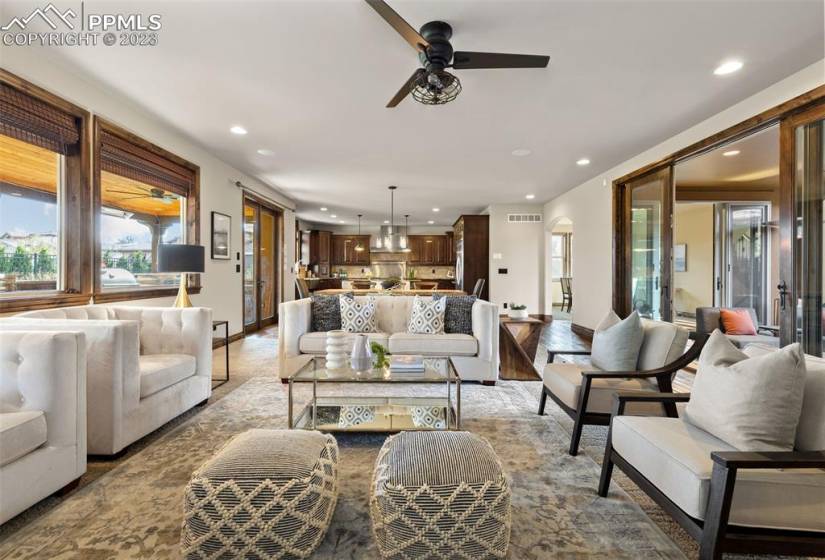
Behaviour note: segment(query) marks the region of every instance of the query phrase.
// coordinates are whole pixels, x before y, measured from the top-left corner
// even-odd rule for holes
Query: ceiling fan
[[[416,50],[423,67],[416,70],[388,103],[387,108],[395,107],[410,93],[417,102],[430,105],[440,105],[454,100],[461,91],[460,80],[454,74],[447,72],[446,67],[456,70],[469,69],[512,68],[546,68],[549,62],[549,56],[461,51],[454,51],[449,41],[452,35],[452,28],[448,23],[441,21],[432,21],[423,25],[419,33],[383,0],[364,0]]]
[[[176,196],[161,189],[156,187],[146,188],[144,191],[107,190],[108,193],[112,193],[128,195],[136,195],[117,199],[120,201],[139,199],[153,199],[164,204],[170,204],[174,202],[176,198]]]

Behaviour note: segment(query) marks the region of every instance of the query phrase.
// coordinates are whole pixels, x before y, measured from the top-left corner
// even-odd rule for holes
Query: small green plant
[[[516,304],[511,302],[510,305],[510,309],[516,311],[518,311],[527,309],[527,306],[524,304]]]
[[[377,369],[390,366],[388,357],[390,354],[387,348],[379,343],[373,341],[370,345],[370,348],[373,355],[373,367]]]

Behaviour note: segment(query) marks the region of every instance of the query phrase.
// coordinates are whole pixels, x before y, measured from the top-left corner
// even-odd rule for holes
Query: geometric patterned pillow
[[[340,297],[341,328],[345,331],[353,333],[369,333],[376,332],[376,324],[375,315],[376,305],[374,296],[369,296],[366,302],[358,302],[352,297]]]
[[[421,297],[416,295],[413,302],[410,319],[408,327],[408,332],[412,334],[444,334],[444,321],[446,306],[446,298],[433,299]]]

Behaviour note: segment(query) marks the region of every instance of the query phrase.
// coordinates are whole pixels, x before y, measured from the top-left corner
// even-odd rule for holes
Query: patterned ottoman
[[[497,456],[487,441],[468,432],[403,432],[386,440],[379,454],[371,487],[370,510],[375,538],[383,558],[403,560],[441,558],[472,560],[504,558],[507,552],[511,526],[510,491]]]
[[[338,450],[336,440],[331,436],[316,432],[293,430],[265,430],[255,429],[236,436],[212,458],[195,471],[185,490],[181,549],[186,559],[240,558],[296,559],[309,557],[325,536],[337,501],[338,487],[337,474]]]

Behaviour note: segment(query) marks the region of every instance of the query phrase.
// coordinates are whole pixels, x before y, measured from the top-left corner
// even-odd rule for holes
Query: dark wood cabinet
[[[485,279],[485,284],[481,294],[481,299],[488,300],[489,294],[489,215],[463,215],[455,222],[453,230],[455,237],[456,259],[456,287],[471,294],[478,279]]]
[[[422,247],[421,248],[422,242],[421,236],[414,235],[410,235],[407,240],[410,251],[407,257],[407,264],[417,265],[421,263]]]
[[[411,251],[408,255],[407,262],[414,265],[420,265],[439,266],[450,265],[454,263],[454,252],[452,249],[452,236],[444,235],[411,235],[408,239],[408,243]]]
[[[370,243],[370,235],[332,235],[332,265],[370,265],[370,255],[369,251]],[[359,242],[364,249],[363,251],[356,251],[355,249]]]
[[[318,276],[324,277],[329,276],[331,259],[331,240],[332,234],[328,231],[314,230],[310,232],[309,243],[309,264]]]
[[[444,264],[449,265],[455,265],[455,241],[453,232],[447,232],[445,238],[446,236],[446,243]]]

